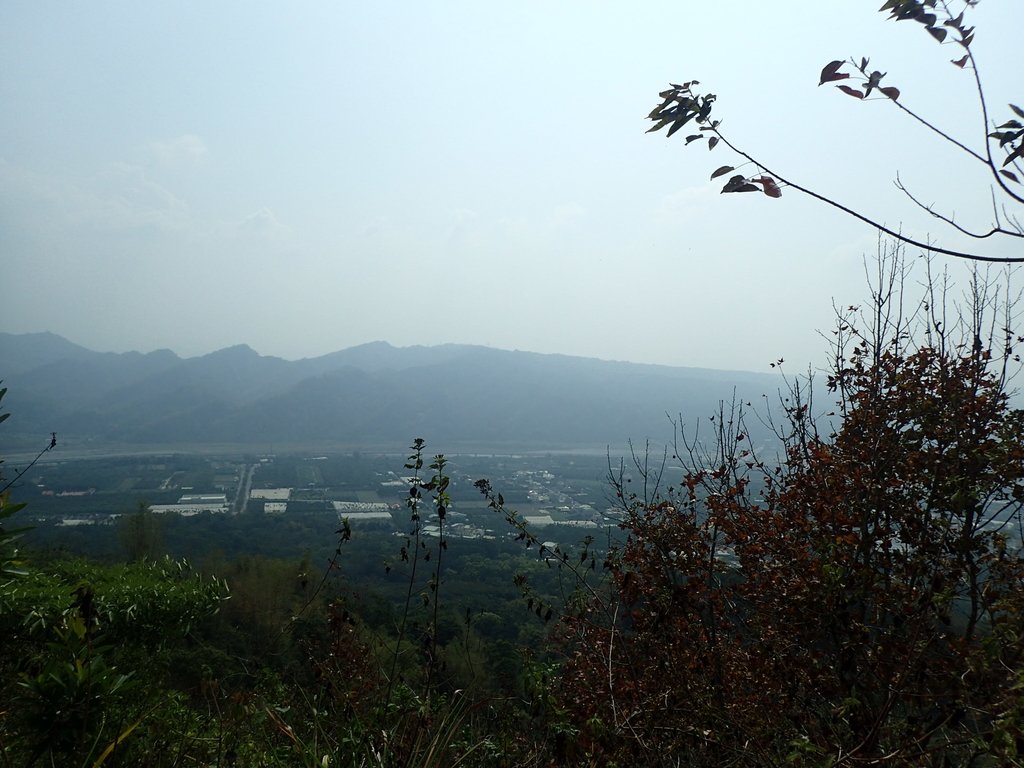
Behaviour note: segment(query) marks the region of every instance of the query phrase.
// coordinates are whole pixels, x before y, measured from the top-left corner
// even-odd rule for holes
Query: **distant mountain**
[[[673,432],[669,417],[682,413],[689,424],[714,412],[722,399],[752,399],[777,392],[782,380],[773,375],[613,362],[577,357],[517,352],[465,345],[397,348],[381,341],[314,358],[292,361],[260,355],[244,344],[184,360],[170,351],[118,354],[93,352],[52,334],[0,335],[0,374],[10,392],[4,404],[13,416],[3,427],[9,435],[60,434],[104,442],[160,444],[205,443],[391,445],[400,451],[412,437],[423,436],[449,451],[462,447],[565,448],[614,444],[649,438],[660,445],[671,440]]]
[[[0,332],[0,367],[4,376],[8,376],[35,369],[50,363],[66,360],[80,360],[95,356],[96,353],[73,343],[56,334],[45,332],[16,335]]]

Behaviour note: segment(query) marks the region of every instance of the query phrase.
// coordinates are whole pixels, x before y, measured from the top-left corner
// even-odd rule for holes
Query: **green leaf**
[[[709,138],[708,145],[708,149],[711,150],[716,146],[719,141],[719,137],[713,136]]]
[[[110,743],[93,764],[92,768],[100,768],[117,747],[131,734],[147,715],[145,714],[137,720],[123,731],[115,740]],[[122,676],[122,682],[127,676]]]
[[[1011,103],[1009,106],[1019,117],[1024,118],[1024,110],[1017,106]]]
[[[692,114],[689,114],[677,119],[669,129],[667,133],[666,137],[670,137],[677,131],[683,127],[692,118]]]

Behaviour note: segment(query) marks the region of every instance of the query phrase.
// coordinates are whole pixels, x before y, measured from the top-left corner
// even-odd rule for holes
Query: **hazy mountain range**
[[[716,411],[719,401],[734,394],[749,401],[775,395],[781,383],[777,375],[646,365],[460,345],[396,348],[384,342],[374,342],[314,358],[291,361],[261,355],[243,344],[198,357],[181,358],[167,349],[148,353],[97,353],[50,333],[14,335],[0,332],[0,375],[9,391],[3,405],[11,414],[0,437],[20,440],[57,434],[101,442],[146,444],[243,443],[261,447],[309,444],[389,446],[401,452],[413,437],[423,436],[440,451],[468,447],[565,448],[624,444],[628,440],[667,443],[674,433],[668,414],[691,423]]]

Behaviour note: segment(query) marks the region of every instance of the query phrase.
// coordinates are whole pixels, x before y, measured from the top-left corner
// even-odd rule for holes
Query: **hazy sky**
[[[645,135],[645,117],[668,82],[695,79],[720,98],[715,110],[732,139],[784,173],[922,237],[946,233],[893,189],[896,170],[913,190],[967,222],[990,223],[988,180],[982,169],[903,117],[884,100],[860,103],[816,81],[830,59],[869,54],[907,104],[979,149],[981,130],[969,75],[948,64],[959,48],[937,46],[917,24],[888,22],[877,3],[732,2],[308,2],[65,3],[11,0],[0,5],[0,331],[51,331],[98,351],[169,348],[189,357],[241,342],[285,358],[312,356],[380,338],[397,345],[457,342],[654,363],[762,370],[779,355],[799,365],[818,362],[824,350],[816,330],[830,327],[833,298],[846,305],[865,297],[861,256],[875,252],[875,232],[789,190],[777,201],[758,194],[721,196],[708,175],[720,164],[738,164],[725,148],[684,147],[682,136]],[[978,29],[974,45],[996,117],[1020,102],[1022,0],[984,0],[972,14]]]

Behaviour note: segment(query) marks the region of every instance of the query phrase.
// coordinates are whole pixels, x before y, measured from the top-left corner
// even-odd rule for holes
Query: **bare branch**
[[[1024,257],[1001,257],[987,256],[944,248],[912,238],[826,196],[791,181],[733,145],[716,127],[712,131],[724,144],[741,156],[753,163],[780,182],[843,212],[904,243],[931,252],[973,261],[991,263],[1024,263]]]
[[[952,217],[948,217],[934,210],[932,206],[924,204],[915,197],[904,184],[897,173],[895,186],[920,208],[966,235],[978,239],[984,239],[996,234],[1024,238],[1024,233],[1007,230],[999,226],[997,217],[997,225],[985,233],[975,233],[956,223]]]
[[[954,216],[937,212],[932,205],[923,203],[908,190],[897,174],[896,185],[917,206],[961,234],[979,240],[998,235],[1024,239],[1024,227],[1016,216],[1004,209],[1001,217],[995,198],[996,187],[1015,203],[1024,203],[1024,196],[1010,188],[1009,182],[1019,183],[1024,155],[1024,133],[1019,120],[1014,119],[992,128],[979,69],[970,47],[974,37],[974,28],[964,24],[964,11],[954,16],[947,1],[938,0],[887,0],[880,10],[889,12],[898,21],[910,19],[923,25],[936,41],[954,43],[965,50],[963,57],[951,62],[962,69],[969,66],[973,73],[984,130],[984,153],[974,150],[900,102],[900,89],[881,84],[887,73],[869,69],[869,58],[830,61],[821,71],[819,85],[857,78],[855,87],[842,83],[835,86],[846,94],[859,100],[869,99],[873,93],[885,96],[906,114],[944,140],[988,167],[996,181],[993,191],[994,223],[988,231],[971,229],[956,222]],[[686,138],[686,144],[705,142],[709,151],[722,143],[759,169],[759,175],[746,175],[731,165],[720,166],[711,175],[711,180],[729,175],[721,191],[725,193],[760,192],[775,199],[782,196],[782,185],[791,187],[869,225],[902,243],[920,248],[926,252],[982,263],[1024,263],[1024,256],[1002,257],[948,248],[907,236],[827,195],[816,192],[782,176],[733,144],[721,133],[719,120],[710,119],[717,97],[713,94],[700,94],[692,90],[700,81],[689,81],[683,84],[672,84],[658,95],[663,101],[646,116],[655,123],[647,132],[655,132],[667,127],[666,135],[670,136],[689,124],[691,132]],[[1001,165],[997,164],[992,145],[994,140],[1007,149]],[[1011,108],[1018,117],[1024,117],[1024,110],[1012,104]],[[855,72],[842,71],[850,64]],[[968,1],[965,10],[975,4]]]
[[[0,495],[6,492],[20,480],[42,457],[46,453],[54,449],[57,444],[57,440],[56,433],[51,433],[51,438],[47,444],[31,461],[27,466],[15,472],[12,478],[0,488]],[[0,477],[1,482],[3,477]]]
[[[1024,197],[1013,192],[1003,179],[992,155],[989,133],[990,121],[988,115],[987,103],[985,97],[984,90],[977,65],[970,47],[965,45],[965,50],[972,69],[976,86],[981,113],[986,151],[987,163],[999,187],[1010,197],[1020,203],[1024,203]]]
[[[991,166],[991,160],[982,155],[951,136],[947,133],[932,123],[925,119],[896,99],[886,99],[892,102],[896,107],[915,120],[942,138],[960,149],[983,164]]]

